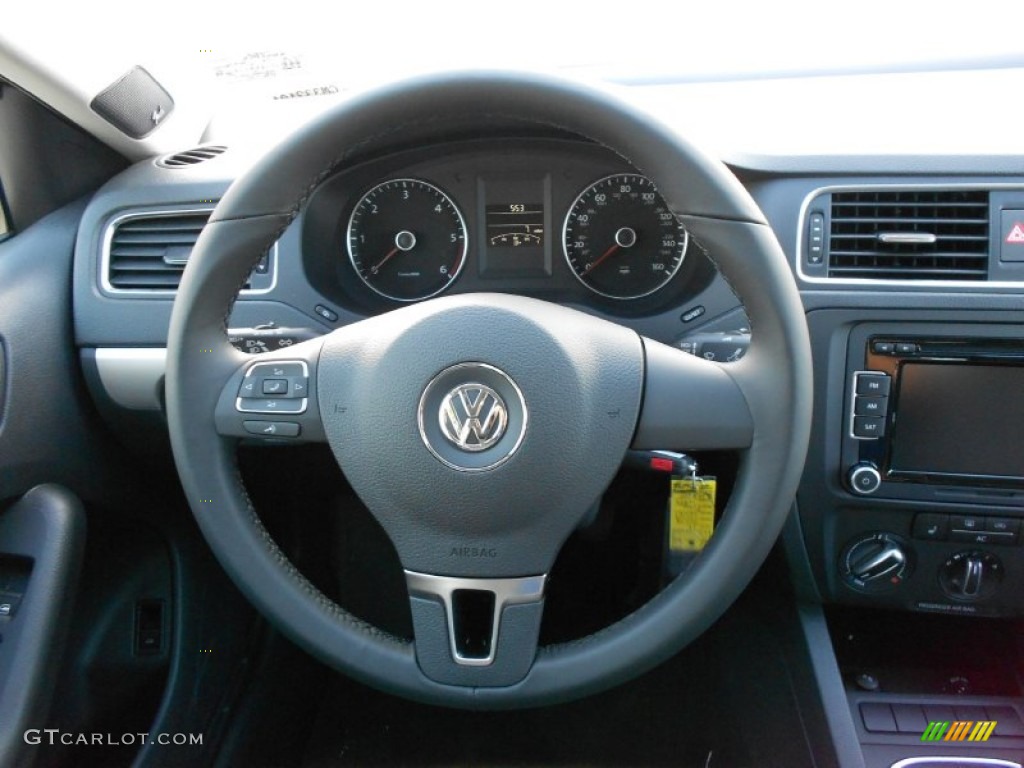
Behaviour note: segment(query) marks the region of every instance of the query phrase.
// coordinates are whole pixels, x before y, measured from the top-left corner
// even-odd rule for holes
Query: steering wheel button
[[[261,421],[246,421],[242,423],[245,431],[251,434],[267,438],[286,437],[297,437],[300,433],[300,425],[293,422]]]
[[[245,413],[258,413],[273,414],[277,413],[296,414],[302,413],[306,410],[307,398],[297,399],[275,398],[239,398],[236,403],[237,411]]]
[[[308,376],[306,364],[300,361],[268,361],[254,363],[247,369],[246,378],[259,378],[263,379],[299,377],[304,378]]]
[[[262,394],[269,395],[283,395],[287,393],[289,388],[289,383],[287,379],[264,379],[262,382]]]

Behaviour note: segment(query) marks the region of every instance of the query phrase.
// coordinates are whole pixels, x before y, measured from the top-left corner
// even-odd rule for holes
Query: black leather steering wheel
[[[181,480],[201,530],[231,578],[274,625],[327,664],[383,690],[422,701],[471,708],[534,706],[579,697],[632,678],[672,655],[709,626],[743,589],[767,555],[791,506],[808,447],[812,389],[809,343],[803,310],[787,261],[756,204],[731,173],[655,120],[599,90],[535,75],[472,73],[430,77],[382,89],[344,103],[283,142],[229,189],[200,237],[178,290],[170,329],[166,391],[170,434]],[[697,359],[618,325],[554,304],[509,295],[471,294],[433,299],[338,329],[319,339],[253,359],[235,350],[225,338],[226,317],[252,267],[295,217],[311,193],[330,173],[388,148],[433,142],[458,133],[510,125],[556,127],[604,144],[647,174],[743,301],[752,326],[752,345],[743,360],[724,365]],[[594,635],[568,644],[537,647],[546,577],[561,546],[614,476],[628,448],[735,449],[742,455],[737,480],[718,531],[690,569],[639,610]],[[327,441],[351,484],[391,538],[407,576],[415,639],[411,644],[360,621],[329,600],[298,572],[264,529],[239,478],[235,453],[247,414],[237,411],[248,386],[266,376],[284,377],[294,389],[288,420],[301,424],[300,439]],[[489,609],[492,638],[483,650],[463,647],[451,627],[465,598]],[[460,396],[458,428],[445,430],[443,410]],[[403,471],[381,472],[383,462]]]

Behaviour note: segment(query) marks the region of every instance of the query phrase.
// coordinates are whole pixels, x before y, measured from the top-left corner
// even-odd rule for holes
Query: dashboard
[[[729,165],[764,212],[792,268],[808,322],[814,366],[813,426],[809,453],[793,511],[781,540],[794,589],[804,602],[956,617],[967,621],[1024,616],[1024,460],[1017,437],[1024,429],[1019,393],[1024,369],[1024,237],[1024,172],[996,167],[993,157],[739,157]],[[460,136],[426,147],[392,147],[355,165],[340,165],[317,179],[297,216],[258,263],[230,313],[229,330],[237,346],[256,355],[434,296],[485,292],[519,294],[573,307],[711,360],[735,360],[756,330],[709,254],[679,223],[639,168],[605,148],[572,135],[497,130],[488,135]],[[109,181],[86,205],[78,231],[73,282],[75,335],[87,382],[99,410],[127,442],[162,431],[164,351],[175,288],[195,240],[216,204],[254,158],[230,145],[198,164],[175,168],[144,160]],[[849,695],[858,734],[865,743],[903,737],[874,734],[858,714],[861,703],[889,707],[888,700],[858,691]]]
[[[474,292],[513,293],[556,302],[625,324],[652,338],[671,344],[711,320],[721,320],[721,330],[736,330],[745,326],[739,303],[698,243],[693,243],[647,178],[620,156],[591,143],[564,137],[515,137],[456,139],[438,146],[397,151],[333,173],[316,185],[298,217],[256,267],[236,304],[231,323],[234,329],[267,329],[312,329],[317,333],[433,296]],[[76,265],[76,331],[81,347],[163,346],[171,301],[189,252],[216,202],[245,164],[229,151],[209,164],[183,170],[146,162],[134,166],[99,191],[87,209],[79,235]],[[249,347],[253,352],[265,348],[262,341]]]
[[[768,217],[793,267],[808,319],[815,365],[815,414],[811,447],[788,542],[799,588],[809,599],[961,615],[1024,615],[1024,558],[1020,557],[1024,462],[1013,438],[1024,420],[1012,397],[1022,369],[1024,265],[1014,233],[1024,206],[1024,177],[948,173],[892,170],[892,158],[856,174],[733,167]],[[232,311],[230,326],[239,347],[258,354],[430,296],[476,292],[514,293],[556,302],[629,326],[644,335],[720,362],[741,356],[750,332],[743,308],[698,242],[693,242],[640,170],[607,149],[572,136],[512,134],[458,137],[434,146],[394,150],[324,175],[297,217],[257,266]],[[228,151],[186,171],[142,162],[108,183],[87,206],[79,232],[74,282],[76,334],[90,384],[102,408],[159,413],[163,353],[174,286],[208,213],[244,166]],[[972,390],[1005,404],[992,415],[971,400]]]

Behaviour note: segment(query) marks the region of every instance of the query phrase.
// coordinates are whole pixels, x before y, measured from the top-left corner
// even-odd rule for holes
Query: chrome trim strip
[[[877,241],[887,244],[935,244],[938,239],[936,235],[932,233],[918,232],[881,232],[876,235]]]
[[[465,578],[433,575],[406,570],[405,575],[410,595],[442,600],[445,609],[451,656],[455,663],[466,666],[488,666],[493,663],[498,642],[501,617],[504,608],[510,605],[538,602],[543,599],[547,575],[516,578]],[[487,591],[494,594],[495,602],[489,655],[485,658],[466,658],[458,653],[455,640],[452,595],[457,590]]]
[[[799,211],[794,252],[796,273],[800,281],[817,285],[852,286],[895,286],[929,288],[957,288],[996,289],[1007,288],[1018,290],[1024,285],[1024,281],[958,280],[916,280],[841,278],[809,275],[803,271],[806,255],[803,243],[807,217],[812,201],[821,194],[837,192],[859,191],[936,190],[1024,191],[1024,184],[998,183],[955,183],[947,184],[933,183],[828,185],[816,188],[805,196]],[[824,265],[827,271],[828,264],[826,252]]]
[[[161,389],[166,366],[166,348],[96,348],[95,355],[97,372],[104,390],[111,400],[121,407],[134,410],[160,411],[162,407]]]
[[[104,293],[120,297],[124,296],[165,298],[176,296],[176,290],[160,289],[124,289],[115,287],[110,283],[109,274],[111,255],[111,243],[116,227],[124,221],[139,218],[147,218],[205,213],[212,213],[214,209],[211,205],[185,208],[136,208],[118,215],[111,219],[104,228],[101,243],[99,271],[99,284]],[[269,293],[276,287],[278,274],[278,257],[279,245],[276,241],[269,251],[268,270],[271,280],[270,286],[260,289],[243,289],[240,295],[257,295]]]
[[[1003,759],[966,756],[917,756],[900,760],[892,764],[891,768],[914,768],[918,766],[928,766],[936,764],[947,764],[951,766],[962,766],[966,768],[971,768],[975,766],[979,768],[1022,768],[1020,763]]]

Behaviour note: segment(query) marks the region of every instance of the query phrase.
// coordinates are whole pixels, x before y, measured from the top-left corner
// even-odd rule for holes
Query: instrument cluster
[[[449,292],[491,291],[510,292],[573,303],[592,304],[618,314],[654,313],[707,285],[714,271],[700,252],[695,255],[687,232],[649,178],[600,147],[572,141],[522,139],[498,144],[482,140],[384,158],[338,174],[323,186],[310,205],[304,241],[308,270],[320,289],[372,308],[423,300]]]

